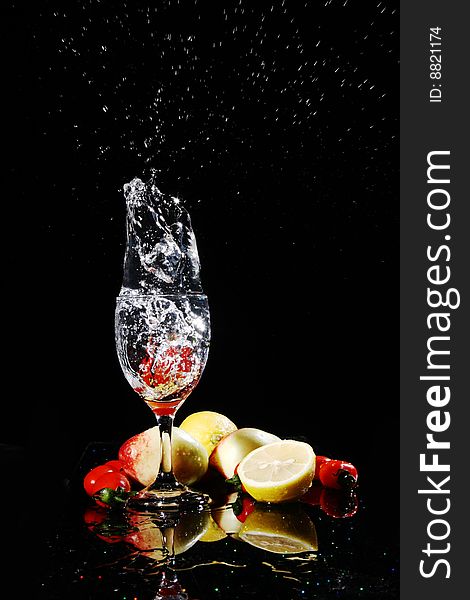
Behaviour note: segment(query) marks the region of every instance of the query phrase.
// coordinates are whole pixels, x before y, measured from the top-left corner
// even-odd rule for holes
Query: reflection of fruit
[[[143,485],[149,485],[154,481],[158,472],[160,452],[160,441],[158,427],[155,426],[128,439],[121,447],[119,451],[119,458],[124,464],[125,473]],[[172,440],[172,452],[173,468],[176,478],[184,484],[191,485],[198,481],[206,472],[208,467],[208,456],[203,446],[186,432],[174,426]]]
[[[119,513],[112,514],[108,511],[95,506],[87,508],[84,514],[84,520],[88,527],[88,530],[100,539],[108,543],[116,543],[124,541],[129,530],[129,525],[126,517]]]
[[[153,522],[149,520],[146,522],[139,517],[130,516],[131,525],[137,529],[125,538],[126,542],[132,545],[145,555],[151,557],[156,560],[161,560],[166,556],[165,541],[161,529]]]
[[[207,529],[203,536],[198,541],[205,542],[214,542],[227,537],[226,533],[217,523],[210,515],[209,524]]]
[[[93,533],[94,533],[96,537],[105,542],[111,544],[123,542],[126,538],[123,536],[117,535],[101,534],[94,530]]]
[[[106,519],[107,515],[107,511],[95,506],[91,506],[86,509],[84,516],[84,520],[87,525],[96,525],[102,523]]]
[[[307,443],[291,440],[284,440],[259,447],[246,456],[239,465],[237,471],[242,484],[248,493],[257,501],[278,503],[298,499],[306,492],[311,485],[315,469],[315,455],[311,446]]]
[[[202,444],[207,451],[209,456],[215,447],[224,437],[237,429],[237,426],[229,419],[225,416],[219,413],[211,411],[201,411],[190,415],[181,423],[180,428],[188,433]]]
[[[242,428],[231,433],[222,439],[219,444],[215,447],[210,456],[210,465],[219,471],[226,479],[233,477],[237,465],[253,450],[261,446],[281,440],[279,437],[256,428]]]
[[[175,555],[182,554],[195,544],[199,539],[205,535],[210,523],[210,514],[206,511],[190,513],[182,513],[179,518],[178,522],[174,528],[161,529],[150,517],[144,517],[140,515],[131,515],[130,520],[130,524],[137,530],[126,537],[126,541],[134,546],[146,556],[152,558],[160,558],[163,549],[168,547],[168,543],[171,543],[171,536],[173,536],[174,551]]]
[[[354,516],[358,509],[358,499],[355,493],[350,491],[342,491],[334,489],[323,488],[320,497],[320,505],[322,510],[331,517],[336,518],[346,518]]]
[[[202,511],[193,513],[189,512],[180,514],[179,521],[175,529],[175,535],[174,544],[175,554],[180,554],[186,551],[196,543],[207,531],[210,521],[210,515],[208,511]]]
[[[313,506],[316,506],[320,504],[321,494],[324,488],[320,485],[314,483],[308,490],[300,499],[300,501]]]
[[[239,532],[239,538],[244,541],[263,550],[275,553],[290,554],[309,551],[317,551],[318,547],[316,530],[313,522],[300,505],[291,505],[283,507],[269,507],[265,505],[256,505],[252,513],[248,515]]]
[[[241,522],[237,518],[231,506],[226,507],[212,510],[212,517],[221,529],[228,535],[234,534],[239,532],[241,528]]]
[[[247,495],[243,495],[241,499],[241,505],[238,510],[234,510],[236,517],[241,523],[245,522],[246,518],[253,512],[255,505],[255,501],[251,497]]]

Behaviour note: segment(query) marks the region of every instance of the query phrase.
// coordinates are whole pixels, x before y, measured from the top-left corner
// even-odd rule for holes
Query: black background
[[[398,405],[398,19],[395,2],[335,2],[64,2],[11,3],[5,118],[6,146],[5,233],[11,234],[4,269],[8,310],[4,313],[8,355],[3,378],[14,385],[3,396],[10,416],[3,419],[3,441],[32,451],[34,472],[58,482],[69,474],[88,441],[120,441],[154,424],[151,412],[132,391],[121,373],[114,347],[114,301],[120,287],[125,239],[123,184],[158,169],[161,191],[180,196],[191,213],[202,265],[203,284],[211,305],[212,343],[209,361],[199,385],[177,414],[176,424],[193,411],[209,409],[227,414],[239,427],[254,426],[285,436],[306,436],[317,452],[353,460],[377,498],[397,499]]]

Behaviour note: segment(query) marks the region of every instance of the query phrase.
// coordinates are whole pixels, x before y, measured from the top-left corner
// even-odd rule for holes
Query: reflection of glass
[[[210,322],[207,298],[202,292],[196,243],[188,213],[181,207],[178,199],[161,194],[152,179],[147,185],[138,178],[124,186],[127,208],[127,244],[124,265],[123,285],[117,299],[115,317],[115,335],[118,358],[125,377],[135,392],[139,394],[155,414],[159,431],[159,452],[155,459],[159,469],[155,482],[130,500],[129,506],[138,511],[175,510],[203,505],[207,500],[206,495],[194,493],[176,480],[173,473],[171,446],[173,418],[177,410],[197,384],[207,361],[210,335]]]
[[[164,569],[161,574],[156,594],[153,600],[191,600],[190,597],[178,580],[176,572],[170,569]]]
[[[142,574],[152,575],[152,583],[157,582],[152,600],[190,600],[190,596],[178,580],[177,574],[174,568],[175,557],[188,551],[205,533],[209,525],[210,515],[209,511],[186,512],[160,515],[146,513],[109,511],[92,507],[85,512],[84,519],[90,531],[104,541],[112,544],[119,542],[129,545],[137,551],[137,556],[134,552],[127,557],[129,562],[125,569],[130,572],[134,570]]]
[[[174,520],[165,519],[159,520],[153,515],[132,513],[129,518],[130,531],[125,541],[130,544],[139,551],[140,555],[152,560],[160,560],[164,558],[165,562],[169,562],[176,556],[182,554],[191,548],[205,533],[208,527],[210,517],[208,511],[180,513]]]

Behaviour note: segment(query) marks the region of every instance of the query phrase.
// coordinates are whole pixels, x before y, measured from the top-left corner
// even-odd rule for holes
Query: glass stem
[[[162,529],[161,531],[163,539],[163,546],[168,553],[167,558],[168,563],[171,564],[174,560],[175,556],[174,549],[174,539],[175,527],[171,526]]]
[[[160,465],[157,477],[152,487],[164,488],[175,488],[177,484],[172,468],[172,439],[173,417],[172,415],[156,415],[160,439]]]

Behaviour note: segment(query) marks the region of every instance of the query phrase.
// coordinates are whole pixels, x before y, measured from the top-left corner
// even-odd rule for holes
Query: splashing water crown
[[[195,237],[192,229],[190,217],[178,198],[164,194],[158,189],[152,177],[147,184],[137,177],[123,186],[127,209],[127,245],[125,254],[123,282],[120,295],[158,295],[202,293],[202,287],[200,277],[200,264]]]

